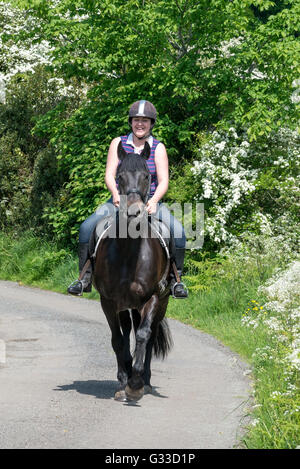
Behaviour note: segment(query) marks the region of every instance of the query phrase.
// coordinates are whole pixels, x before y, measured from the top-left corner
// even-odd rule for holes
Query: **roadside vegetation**
[[[299,355],[300,349],[299,326],[299,167],[300,145],[299,125],[300,49],[299,35],[300,3],[288,0],[218,0],[198,2],[191,0],[104,0],[91,2],[86,0],[11,0],[0,3],[0,278],[40,288],[66,293],[66,288],[78,275],[76,254],[79,226],[108,196],[104,181],[107,150],[111,138],[128,132],[127,112],[130,104],[138,99],[150,99],[159,111],[154,135],[166,144],[170,163],[170,184],[165,202],[202,203],[204,210],[203,249],[188,250],[185,262],[185,278],[190,294],[186,301],[170,300],[168,315],[213,335],[248,362],[253,384],[253,399],[249,404],[250,425],[242,442],[246,448],[296,448],[299,444]],[[96,301],[98,294],[93,292],[85,296]]]
[[[300,399],[299,393],[300,349],[300,300],[299,295],[300,273],[300,259],[296,260],[294,252],[271,238],[262,236],[253,238],[237,250],[225,252],[214,259],[204,258],[198,271],[191,267],[186,278],[191,294],[187,300],[181,301],[171,298],[168,309],[168,317],[179,320],[212,335],[241,356],[249,365],[249,376],[253,384],[252,398],[248,403],[248,413],[250,420],[242,443],[246,448],[293,449],[299,444],[299,419]],[[61,249],[55,243],[38,238],[32,233],[25,233],[22,238],[13,239],[4,234],[0,234],[0,278],[17,282],[21,285],[28,285],[59,292],[66,293],[66,287],[77,275],[77,255],[66,249]],[[99,301],[99,294],[94,291],[84,297]],[[198,288],[192,288],[196,283]]]

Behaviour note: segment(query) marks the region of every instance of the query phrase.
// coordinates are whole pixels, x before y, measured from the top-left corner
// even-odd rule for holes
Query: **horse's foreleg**
[[[136,339],[135,362],[132,371],[132,375],[128,382],[128,384],[125,389],[126,394],[129,399],[138,400],[143,396],[144,390],[144,363],[147,345],[151,337],[152,331],[151,326],[159,305],[159,301],[157,296],[153,295],[143,307],[140,313],[141,315],[141,321],[136,333]],[[152,347],[150,342],[148,349],[148,356]]]
[[[130,378],[132,373],[132,357],[130,351],[130,334],[132,325],[131,320],[130,314],[128,310],[127,310],[119,312],[120,323],[123,335],[124,344],[123,353],[125,365],[128,377]]]
[[[111,341],[113,349],[116,355],[118,368],[117,375],[118,380],[120,384],[120,391],[116,392],[115,398],[119,400],[124,400],[125,396],[124,390],[126,386],[128,378],[124,354],[124,339],[120,329],[120,323],[118,315],[114,306],[114,303],[101,297],[101,304],[111,330]]]

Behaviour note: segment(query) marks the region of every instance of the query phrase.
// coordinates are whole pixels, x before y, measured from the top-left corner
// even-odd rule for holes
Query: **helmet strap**
[[[147,135],[142,137],[138,137],[134,132],[132,129],[132,132],[137,139],[140,140],[145,140],[150,137],[151,133],[151,132]]]

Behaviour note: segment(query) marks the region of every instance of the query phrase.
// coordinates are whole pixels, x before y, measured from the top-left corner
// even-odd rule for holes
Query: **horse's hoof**
[[[152,394],[152,386],[150,385],[145,385],[144,388],[144,394]]]
[[[125,402],[127,401],[127,397],[125,391],[126,390],[120,390],[115,393],[114,398],[115,400],[121,402]]]
[[[137,401],[141,399],[143,397],[144,393],[144,387],[141,388],[136,390],[132,389],[127,385],[125,389],[126,396],[128,400],[133,401]]]

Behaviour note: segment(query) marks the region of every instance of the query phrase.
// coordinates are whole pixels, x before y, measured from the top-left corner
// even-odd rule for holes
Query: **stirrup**
[[[81,281],[77,280],[73,281],[68,287],[67,290],[69,294],[72,294],[76,296],[83,296],[83,289],[84,291],[83,283]],[[70,288],[76,285],[76,284],[81,285],[81,292],[79,293],[75,293],[75,294],[71,292],[70,293]]]
[[[181,271],[179,272],[176,265],[175,260],[172,261],[173,273],[174,275],[173,280],[171,283],[171,293],[173,298],[178,299],[184,299],[188,297],[188,290],[184,284],[181,280]],[[175,294],[175,290],[178,285],[181,285],[183,289],[184,289],[186,293],[185,296],[176,296]],[[176,280],[175,282],[173,281]]]
[[[180,282],[176,282],[172,285],[171,286],[171,293],[173,298],[178,299],[184,299],[188,297],[188,290],[181,280]],[[176,286],[179,286],[177,285],[181,285],[183,286],[187,293],[187,295],[185,296],[176,296],[175,293]]]

